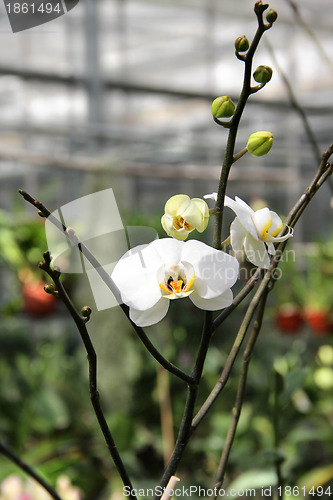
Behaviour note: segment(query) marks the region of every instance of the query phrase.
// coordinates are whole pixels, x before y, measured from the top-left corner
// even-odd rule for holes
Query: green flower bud
[[[273,142],[273,136],[271,132],[265,131],[260,131],[250,135],[247,145],[247,150],[253,155],[258,157],[267,154],[270,150],[272,146]]]
[[[246,36],[244,35],[245,36],[240,36],[236,39],[235,44],[236,53],[237,52],[244,52],[248,50],[249,48],[249,42]]]
[[[278,14],[274,9],[270,9],[267,13],[266,15],[266,19],[268,23],[273,24],[276,20],[278,16]]]
[[[270,81],[272,77],[273,71],[269,66],[259,65],[253,74],[253,77],[256,82],[264,84]]]
[[[50,283],[47,283],[44,285],[44,289],[46,293],[53,295],[55,293],[55,289],[54,285]]]
[[[235,106],[233,102],[230,98],[229,96],[220,96],[213,101],[211,111],[212,109],[212,115],[216,118],[221,118],[230,117],[234,114],[235,110]]]
[[[88,306],[84,306],[81,311],[82,316],[85,318],[89,318],[92,312],[91,308]]]

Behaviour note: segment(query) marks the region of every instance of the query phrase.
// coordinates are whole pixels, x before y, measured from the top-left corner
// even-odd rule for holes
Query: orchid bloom
[[[169,238],[165,238],[154,241],[147,245],[141,245],[127,252],[116,265],[111,276],[121,295],[123,302],[129,306],[130,319],[137,325],[142,327],[152,325],[163,319],[167,313],[171,300],[189,297],[195,306],[204,310],[217,310],[227,307],[232,303],[233,295],[230,288],[237,280],[239,265],[236,258],[196,240],[185,242]]]
[[[189,233],[196,229],[201,233],[206,229],[209,218],[209,211],[207,203],[203,200],[198,198],[191,199],[186,195],[181,194],[172,196],[165,204],[165,213],[162,217],[161,222],[164,229],[169,236],[183,241],[188,237]]]
[[[225,199],[225,205],[233,210],[237,216],[232,223],[230,229],[230,237],[231,245],[236,255],[241,253],[244,250],[248,260],[256,266],[262,268],[268,268],[270,264],[270,260],[269,255],[275,255],[276,251],[273,243],[284,241],[293,236],[293,229],[288,227],[288,233],[282,236],[278,236],[283,228],[283,224],[280,218],[277,214],[266,207],[255,211],[241,199],[236,196],[234,200],[226,196]],[[204,196],[204,198],[210,198],[216,201],[217,197],[217,193],[211,193],[213,194]]]

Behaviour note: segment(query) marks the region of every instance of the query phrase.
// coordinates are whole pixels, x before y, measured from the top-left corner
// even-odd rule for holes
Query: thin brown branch
[[[185,382],[190,384],[193,383],[192,377],[184,372],[165,358],[155,347],[149,339],[142,328],[138,327],[129,317],[129,309],[121,300],[120,293],[110,276],[104,269],[98,261],[85,245],[79,239],[72,228],[68,228],[55,217],[53,215],[41,202],[35,199],[29,194],[22,190],[19,191],[23,198],[37,208],[39,215],[46,218],[60,230],[64,233],[69,240],[73,243],[92,265],[101,278],[116,298],[120,306],[142,343],[159,364]]]
[[[232,412],[232,417],[225,443],[216,475],[213,489],[219,490],[223,483],[225,472],[229,457],[236,433],[238,423],[242,408],[246,386],[249,365],[256,342],[261,329],[265,308],[268,291],[268,286],[265,290],[260,299],[256,319],[246,347],[243,355],[241,372],[234,406]]]
[[[16,465],[24,472],[30,477],[36,481],[39,485],[47,491],[54,500],[62,500],[55,490],[42,478],[32,467],[27,464],[10,449],[10,448],[0,441],[0,453],[10,460]]]
[[[44,253],[44,260],[40,263],[39,267],[45,271],[52,279],[56,287],[57,294],[64,304],[69,312],[75,323],[87,353],[87,357],[89,366],[89,385],[90,397],[93,408],[100,427],[111,456],[124,485],[128,487],[130,492],[130,498],[136,500],[136,496],[132,493],[133,487],[114,440],[107,423],[102,409],[100,404],[99,395],[97,387],[97,356],[86,327],[86,323],[89,318],[90,314],[85,317],[77,311],[61,282],[59,272],[51,268],[51,258],[49,252]]]
[[[196,399],[204,365],[212,333],[212,311],[205,311],[205,319],[202,332],[201,340],[196,359],[191,375],[195,383],[188,386],[187,397],[185,407],[174,450],[161,479],[160,483],[160,487],[165,488],[172,475],[174,475],[180,462],[191,434],[191,425],[194,413]],[[157,500],[158,496],[154,498]]]

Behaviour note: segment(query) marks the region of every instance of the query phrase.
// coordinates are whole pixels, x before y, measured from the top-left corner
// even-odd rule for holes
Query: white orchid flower
[[[179,240],[184,241],[193,230],[196,229],[201,233],[206,229],[209,218],[209,209],[207,203],[203,200],[199,198],[190,199],[188,195],[180,194],[171,197],[165,204],[165,213],[161,219],[162,226],[168,235]]]
[[[225,195],[225,205],[233,210],[237,216],[230,226],[230,237],[231,245],[236,255],[240,255],[244,249],[247,259],[256,266],[262,268],[268,268],[270,264],[270,259],[269,255],[275,255],[276,251],[273,243],[284,241],[293,236],[293,229],[288,227],[288,233],[282,236],[278,236],[283,228],[283,224],[278,214],[270,210],[266,207],[255,211],[241,199],[236,196],[234,200]],[[213,193],[203,197],[217,200],[217,193]]]
[[[233,299],[231,288],[237,280],[239,265],[236,258],[196,240],[185,242],[170,238],[166,238],[154,241],[147,245],[141,245],[127,252],[116,265],[111,276],[121,295],[122,301],[130,307],[129,315],[132,321],[140,327],[153,325],[163,319],[167,313],[171,300],[189,297],[195,306],[204,310],[218,310],[229,306]]]

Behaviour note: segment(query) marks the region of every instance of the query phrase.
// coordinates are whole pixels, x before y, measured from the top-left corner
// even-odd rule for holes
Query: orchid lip
[[[293,228],[289,226],[284,226],[289,229],[288,230],[286,234],[282,236],[273,236],[268,233],[266,237],[265,236],[265,241],[276,242],[282,242],[286,240],[290,237],[293,237],[294,230]]]
[[[174,266],[170,269],[165,269],[164,274],[164,278],[163,282],[159,281],[159,285],[162,291],[165,292],[162,296],[169,299],[181,298],[186,297],[192,293],[194,289],[190,290],[195,280],[195,275],[193,270],[190,276],[186,276],[185,270],[183,268],[182,263],[178,266]]]

